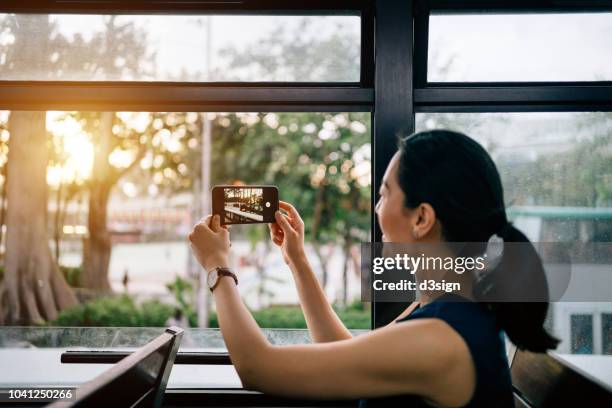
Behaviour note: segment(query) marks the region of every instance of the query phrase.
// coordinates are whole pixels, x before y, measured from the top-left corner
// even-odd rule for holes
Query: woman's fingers
[[[284,235],[283,231],[282,230],[277,224],[273,223],[269,223],[268,225],[270,232],[270,236],[273,242],[278,245],[281,245],[283,241]]]
[[[201,219],[199,222],[199,224],[203,224],[205,226],[209,228],[211,227],[212,214],[209,214]]]
[[[294,206],[287,202],[283,201],[279,201],[279,207],[284,210],[288,213],[290,222],[294,229],[298,230],[303,223],[303,222],[298,212],[295,208]]]
[[[277,223],[285,235],[295,232],[292,226],[289,221],[288,217],[284,215],[279,211],[275,212],[275,218],[277,222]]]
[[[279,201],[279,207],[284,210],[288,212],[292,218],[301,219],[301,218],[298,212],[294,206],[287,202],[283,201]]]

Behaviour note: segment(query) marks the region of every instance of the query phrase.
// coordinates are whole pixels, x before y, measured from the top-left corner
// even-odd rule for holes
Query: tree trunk
[[[351,237],[349,228],[347,230],[344,239],[343,251],[344,255],[343,267],[342,278],[342,303],[345,307],[348,303],[348,269],[351,258],[352,237]]]
[[[3,228],[5,224],[6,214],[6,204],[7,184],[7,180],[8,160],[2,168],[2,174],[4,181],[2,186],[2,190],[0,204],[0,248],[4,242],[4,233]]]
[[[111,189],[114,184],[114,178],[113,169],[107,160],[113,148],[112,139],[113,112],[102,112],[100,118],[99,134],[94,144],[94,161],[89,194],[88,225],[88,237],[84,239],[83,254],[83,272],[81,283],[83,287],[97,291],[104,292],[112,291],[108,279],[108,270],[110,262],[111,248],[111,238],[107,226],[107,207]]]
[[[56,195],[56,204],[54,216],[54,228],[55,260],[59,266],[59,260],[61,251],[60,247],[61,243],[61,239],[63,224],[61,224],[61,214],[60,210],[62,201],[63,180],[60,179]]]
[[[313,242],[312,245],[315,253],[320,262],[322,273],[321,285],[324,290],[327,286],[328,280],[327,260],[321,251],[321,247],[317,240],[318,233],[321,222],[325,199],[325,181],[323,179],[316,192],[313,216],[312,231]],[[325,172],[327,175],[327,168]]]
[[[52,256],[47,233],[47,192],[46,173],[48,160],[46,143],[45,112],[12,112],[9,121],[10,138],[8,160],[11,164],[7,176],[7,204],[6,222],[7,228],[4,285],[4,294],[7,299],[1,303],[7,306],[4,318],[5,323],[29,325],[55,319],[59,311],[77,304],[76,296],[66,282]]]
[[[315,241],[312,244],[313,250],[319,261],[321,268],[322,272],[321,283],[323,289],[325,290],[327,286],[328,280],[328,265],[329,257],[322,250],[322,245]]]

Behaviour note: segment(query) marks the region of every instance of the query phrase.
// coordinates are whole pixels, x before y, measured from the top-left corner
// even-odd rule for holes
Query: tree
[[[131,164],[122,169],[115,168],[109,162],[109,157],[122,140],[113,133],[117,118],[113,112],[101,112],[93,114],[81,114],[89,118],[90,133],[93,137],[94,157],[92,176],[88,184],[89,197],[88,218],[88,236],[84,239],[83,252],[83,269],[81,283],[83,287],[99,291],[111,291],[107,276],[112,246],[110,233],[107,226],[107,206],[111,191],[117,181],[139,163],[146,151],[146,144],[138,146],[136,155]],[[120,75],[134,75],[143,73],[141,68],[153,56],[147,53],[145,32],[137,28],[134,22],[119,22],[116,16],[107,16],[104,23],[105,29],[95,35],[88,45],[95,54],[92,59],[78,58],[71,62],[81,69],[89,68],[93,74],[107,78],[114,78]],[[137,145],[140,136],[136,131],[129,134],[134,137]]]
[[[11,166],[8,172],[7,187],[8,206],[7,211],[7,234],[4,282],[7,289],[8,304],[6,322],[21,324],[41,323],[46,320],[56,319],[58,311],[77,304],[77,299],[60,273],[49,248],[47,237],[47,186],[46,182],[47,156],[44,112],[19,112],[11,114],[9,125],[12,135],[9,142],[9,160]]]
[[[4,313],[0,313],[0,322],[24,324],[36,323],[55,318],[59,310],[77,304],[77,299],[65,281],[51,255],[47,234],[47,194],[46,173],[48,158],[44,112],[17,112],[11,112],[8,128],[10,134],[8,154],[9,168],[6,181],[7,205],[6,220],[7,230],[4,280],[0,292],[0,304]],[[18,77],[26,73],[41,74],[45,77],[52,77],[55,72],[52,60],[41,72],[35,72],[38,67],[35,63],[41,55],[50,57],[50,51],[63,39],[53,35],[56,29],[47,15],[9,15],[0,21],[0,32],[9,32],[9,41],[0,48],[1,59],[9,62],[0,66],[3,77]],[[42,37],[43,41],[30,35],[35,31]]]
[[[197,140],[201,125],[196,113],[127,113],[99,112],[90,113],[80,112],[75,114],[79,119],[84,130],[90,135],[94,148],[94,160],[92,174],[87,183],[89,198],[88,222],[89,236],[84,245],[83,267],[84,266],[82,283],[84,287],[97,290],[110,290],[108,279],[108,270],[112,248],[111,235],[107,225],[108,217],[107,208],[111,193],[120,180],[132,181],[149,195],[149,186],[154,186],[154,190],[168,194],[186,190],[192,185],[193,170],[196,165],[195,161]],[[121,160],[112,160],[119,156]]]
[[[312,244],[323,272],[321,278],[324,285],[328,282],[328,265],[329,253],[339,241],[344,243],[345,263],[349,263],[351,247],[356,242],[367,239],[370,221],[369,150],[369,124],[368,113],[300,113],[260,114],[220,114],[215,117],[213,129],[213,178],[216,183],[230,183],[238,179],[246,184],[261,183],[278,185],[280,192],[280,198],[296,205],[305,221],[308,242]],[[357,170],[365,171],[361,176]]]
[[[263,38],[256,43],[246,44],[242,48],[231,47],[221,50],[220,56],[228,61],[221,77],[225,80],[286,81],[336,81],[341,82],[351,78],[359,78],[359,60],[360,56],[359,33],[341,23],[336,24],[331,35],[321,38],[316,35],[324,22],[319,17],[304,17],[294,26],[288,29],[288,25],[278,25]]]
[[[322,272],[321,280],[324,287],[328,284],[328,263],[331,253],[338,242],[343,242],[344,262],[343,275],[346,282],[352,246],[360,240],[366,240],[370,221],[370,195],[369,176],[364,177],[368,183],[360,183],[355,180],[355,155],[359,149],[369,149],[369,118],[367,113],[333,114],[304,113],[300,114],[286,114],[230,115],[217,117],[213,131],[215,136],[213,174],[220,183],[238,179],[246,182],[264,182],[278,185],[283,199],[295,203],[303,214],[308,238],[317,256]],[[341,81],[359,76],[359,36],[340,23],[330,37],[316,40],[317,20],[305,16],[293,30],[281,25],[256,44],[247,44],[244,49],[228,48],[220,53],[228,62],[224,76],[232,77],[233,70],[242,78],[247,68],[252,80],[278,80],[280,74],[285,81]],[[345,285],[342,296],[343,300],[347,298]]]

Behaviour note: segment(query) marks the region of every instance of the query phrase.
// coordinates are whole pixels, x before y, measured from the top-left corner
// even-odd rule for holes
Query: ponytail
[[[501,260],[492,271],[488,272],[483,279],[477,279],[473,288],[473,294],[476,300],[482,302],[495,314],[498,327],[503,330],[509,338],[518,348],[538,352],[545,352],[549,349],[554,349],[560,341],[549,334],[543,326],[548,310],[548,289],[543,266],[540,257],[533,245],[525,235],[511,224],[507,223],[497,234],[505,242],[524,243],[516,246],[505,245]]]

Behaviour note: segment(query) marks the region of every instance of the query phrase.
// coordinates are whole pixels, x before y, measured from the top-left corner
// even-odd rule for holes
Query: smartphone
[[[278,189],[276,186],[254,185],[237,186],[227,185],[213,186],[212,193],[212,207],[214,215],[220,215],[222,225],[235,224],[271,223],[275,222],[274,214],[279,209]]]

